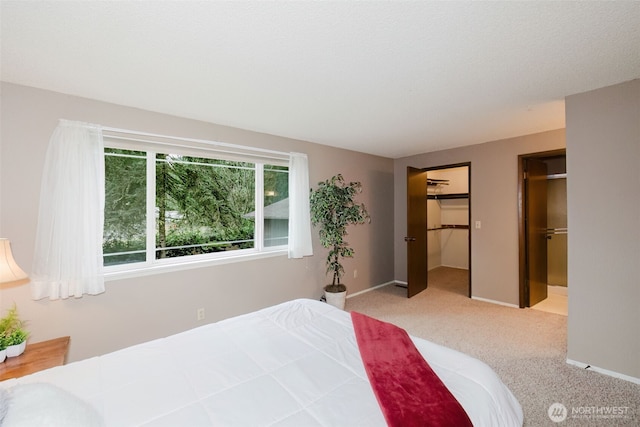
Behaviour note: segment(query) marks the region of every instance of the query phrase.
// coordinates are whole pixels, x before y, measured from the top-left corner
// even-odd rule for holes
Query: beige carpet
[[[494,369],[524,407],[525,426],[640,426],[640,385],[566,364],[567,316],[535,310],[512,308],[467,298],[466,271],[444,268],[430,273],[429,288],[411,299],[406,299],[406,289],[391,285],[347,299],[346,311],[358,311],[405,328],[409,333],[466,353],[483,361]],[[548,408],[557,401],[568,409],[568,418],[561,423],[554,423],[548,415]],[[602,407],[628,408],[615,410],[626,412],[617,418],[603,418],[584,413]]]

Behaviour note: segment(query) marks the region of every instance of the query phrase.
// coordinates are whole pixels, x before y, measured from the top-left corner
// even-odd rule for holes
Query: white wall
[[[568,332],[568,359],[632,377],[640,381],[640,241],[640,79],[629,82],[567,97],[566,102],[567,141],[568,255],[569,307]]]
[[[352,293],[393,280],[393,205],[393,161],[385,158],[145,111],[2,82],[0,152],[0,236],[10,238],[17,262],[28,272],[32,262],[42,170],[48,140],[60,118],[83,121],[108,126],[152,133],[219,141],[285,151],[295,151],[308,153],[311,185],[342,172],[346,179],[363,183],[362,199],[371,214],[371,223],[350,228],[348,240],[355,250],[355,258],[345,261],[345,282]],[[70,360],[77,360],[197,326],[196,309],[204,306],[208,322],[300,297],[319,298],[327,281],[324,263],[326,252],[320,247],[314,230],[314,257],[291,261],[285,256],[124,280],[110,281],[105,294],[61,301],[31,301],[28,285],[0,291],[0,309],[4,310],[15,302],[23,318],[29,321],[30,341],[35,342],[64,335],[71,335]],[[358,278],[353,277],[354,268],[358,270]]]
[[[467,229],[444,229],[440,231],[441,238],[442,266],[464,269],[469,269],[469,243],[468,236],[470,231]],[[442,214],[442,223],[449,225],[468,225],[469,208],[468,199],[453,199],[449,200],[445,199],[440,201]]]

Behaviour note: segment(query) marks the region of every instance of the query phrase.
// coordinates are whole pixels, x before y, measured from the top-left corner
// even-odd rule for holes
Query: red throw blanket
[[[351,312],[352,319],[359,349],[369,379],[383,413],[389,426],[405,427],[448,426],[455,427],[472,426],[470,419],[460,404],[437,376],[416,348],[405,330],[391,324],[377,320],[357,312]]]

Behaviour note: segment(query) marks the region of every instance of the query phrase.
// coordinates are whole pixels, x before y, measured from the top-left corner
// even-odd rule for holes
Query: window
[[[228,155],[221,151],[205,150],[191,146],[142,144],[122,144],[122,139],[105,138],[105,212],[103,249],[106,271],[136,269],[166,264],[183,264],[191,261],[231,257],[271,251],[285,250],[288,242],[288,163],[284,160],[256,159],[256,156]]]

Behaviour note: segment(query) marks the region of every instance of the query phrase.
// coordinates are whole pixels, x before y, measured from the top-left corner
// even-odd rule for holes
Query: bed
[[[45,402],[54,402],[44,416],[65,416],[74,411],[80,425],[138,426],[386,426],[385,419],[370,385],[359,351],[349,313],[318,301],[299,299],[113,352],[0,383],[8,420],[19,411],[34,413]],[[417,349],[466,411],[474,426],[523,426],[522,408],[510,391],[487,365],[467,355],[419,338],[410,337]],[[35,406],[29,399],[41,402]],[[65,426],[74,424],[66,419]]]

